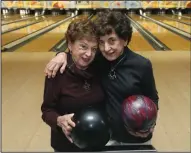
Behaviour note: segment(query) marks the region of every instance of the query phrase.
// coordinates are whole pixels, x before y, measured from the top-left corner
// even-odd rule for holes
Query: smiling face
[[[84,38],[84,39],[77,40],[73,43],[69,43],[68,46],[69,49],[72,56],[73,60],[76,65],[77,68],[82,69],[86,69],[90,63],[94,60],[98,45],[97,42],[97,40],[89,40],[88,42],[88,40]]]
[[[73,60],[76,65],[77,68],[82,69],[86,69],[91,62],[92,62],[95,57],[96,52],[98,47],[98,38],[96,32],[94,23],[89,20],[85,19],[83,20],[73,21],[69,26],[67,32],[66,31],[66,36],[67,44]]]
[[[115,60],[123,53],[124,47],[126,44],[126,42],[122,39],[118,37],[114,30],[112,30],[112,33],[104,36],[101,36],[99,42],[99,48],[102,54],[108,61],[112,61]]]
[[[97,33],[99,37],[99,46],[100,50],[105,58],[109,61],[111,61],[115,60],[123,53],[124,47],[128,45],[131,40],[132,34],[132,28],[129,20],[125,15],[118,11],[110,10],[105,10],[107,11],[100,12],[99,11],[98,16],[95,20],[95,22]]]

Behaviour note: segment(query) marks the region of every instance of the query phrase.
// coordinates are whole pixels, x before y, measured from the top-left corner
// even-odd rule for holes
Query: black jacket
[[[152,136],[152,134],[145,138],[137,138],[127,133],[124,127],[121,116],[121,105],[124,99],[132,95],[144,95],[149,97],[155,102],[158,108],[158,99],[159,101],[158,93],[156,89],[154,77],[152,67],[150,60],[134,52],[127,48],[126,47],[123,53],[116,61],[110,62],[101,57],[96,62],[96,64],[99,60],[99,72],[102,73],[102,83],[107,96],[108,102],[107,100],[106,107],[107,111],[110,121],[113,133],[113,137],[119,141],[131,143],[141,143],[149,140]],[[116,78],[113,80],[109,78],[108,74],[114,75],[114,72],[110,73],[113,67],[115,67],[115,74]]]

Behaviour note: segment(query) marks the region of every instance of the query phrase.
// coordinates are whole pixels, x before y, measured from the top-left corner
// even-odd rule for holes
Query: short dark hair
[[[128,42],[127,43],[127,44],[131,41],[132,33],[133,32],[132,29],[129,19],[119,11],[109,10],[105,10],[107,11],[100,12],[99,11],[98,16],[96,20],[95,21],[96,26],[96,30],[99,36],[102,36],[107,35],[112,33],[112,29],[114,29],[115,32],[118,36],[120,38]]]
[[[75,20],[70,23],[67,30],[65,34],[66,40],[68,42],[74,43],[77,39],[78,40],[85,38],[89,40],[96,40],[97,42],[98,38],[96,31],[95,24],[91,21],[87,19],[83,19],[81,20]]]

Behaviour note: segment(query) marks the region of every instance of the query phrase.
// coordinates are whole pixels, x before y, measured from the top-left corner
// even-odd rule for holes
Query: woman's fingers
[[[66,128],[66,131],[71,132],[72,131],[72,127],[68,125]]]
[[[62,130],[67,138],[72,144],[73,142],[70,136],[71,132],[73,127],[75,127],[75,124],[72,120],[72,118],[74,114],[73,113],[71,114],[67,114],[62,116],[58,119],[59,123],[60,127],[61,125]]]
[[[70,136],[71,132],[71,130],[72,128],[68,126],[67,128],[62,127],[64,128],[62,128],[65,135],[70,142],[73,143],[73,142]]]
[[[69,136],[66,136],[68,140],[72,143],[73,143],[73,142],[72,138],[68,135]]]
[[[69,118],[68,123],[71,127],[75,127],[75,123],[70,119]]]

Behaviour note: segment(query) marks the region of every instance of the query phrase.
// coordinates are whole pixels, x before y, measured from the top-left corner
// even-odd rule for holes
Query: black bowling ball
[[[76,125],[73,129],[71,133],[71,137],[73,141],[74,144],[81,149],[100,149],[104,147],[106,145],[110,138],[110,133],[108,125],[107,117],[106,117],[105,113],[97,109],[93,108],[88,108],[84,110],[83,110],[80,112],[76,113],[73,117],[73,121],[74,121]]]

